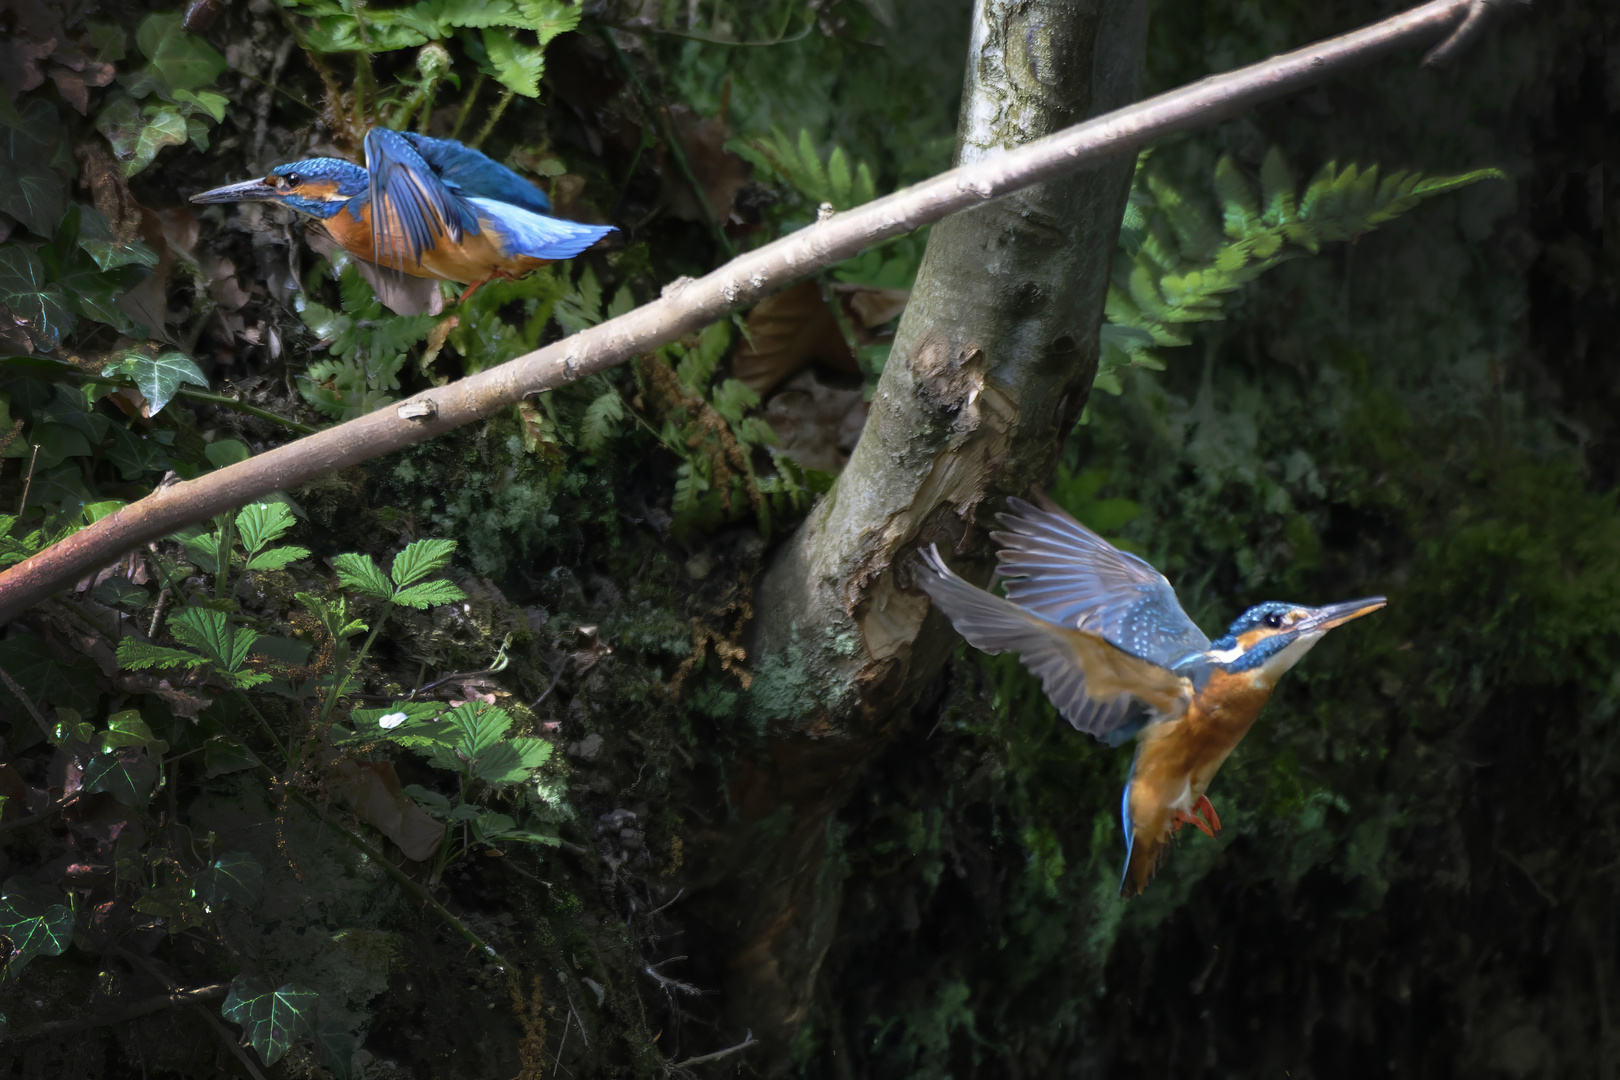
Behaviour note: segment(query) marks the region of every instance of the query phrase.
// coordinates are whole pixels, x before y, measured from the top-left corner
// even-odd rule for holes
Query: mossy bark
[[[947,657],[955,635],[910,585],[908,556],[933,541],[961,551],[982,504],[1041,486],[1092,385],[1108,271],[1134,161],[1128,155],[1099,168],[1025,190],[936,225],[860,443],[833,490],[779,554],[760,584],[751,652],[757,672],[749,709],[773,737],[769,760],[740,763],[744,829],[787,812],[793,822],[775,845],[757,845],[758,884],[734,963],[732,990],[740,1020],[773,1043],[779,1060],[809,1009],[816,972],[836,927],[842,875],[828,859],[828,827],[860,766],[905,726],[909,705]],[[970,162],[1128,103],[1136,97],[1146,40],[1147,6],[1139,0],[982,0],[975,7],[956,154],[957,163]]]

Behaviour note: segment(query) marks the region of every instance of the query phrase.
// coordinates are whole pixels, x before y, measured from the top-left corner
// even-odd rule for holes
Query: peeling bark
[[[733,995],[744,1021],[781,1056],[808,1010],[817,968],[834,931],[841,880],[825,859],[828,827],[854,784],[860,764],[903,726],[909,703],[947,656],[955,636],[910,586],[908,556],[931,541],[960,547],[984,502],[1039,487],[1046,479],[1095,377],[1104,292],[1134,160],[1128,154],[1091,170],[1048,181],[936,224],[861,440],[835,487],[783,549],[761,583],[756,609],[754,714],[777,735],[769,764],[752,765],[750,785],[771,792],[755,819],[790,804],[795,823],[769,861],[742,947],[733,957]],[[958,131],[957,162],[969,163],[1127,103],[1135,97],[1145,47],[1147,6],[1139,0],[978,0]]]

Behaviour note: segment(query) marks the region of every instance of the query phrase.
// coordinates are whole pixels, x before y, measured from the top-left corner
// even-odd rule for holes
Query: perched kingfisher
[[[335,158],[314,158],[277,166],[266,177],[209,190],[191,197],[193,203],[272,202],[321,220],[335,241],[356,258],[412,277],[441,279],[469,284],[462,301],[483,284],[497,277],[515,278],[548,262],[574,257],[615,229],[611,226],[586,225],[549,216],[550,200],[535,186],[478,151],[455,142],[376,127],[364,137],[366,168]]]
[[[947,568],[933,544],[923,555],[926,569],[916,581],[970,644],[990,654],[1012,651],[1040,681],[1049,699],[1072,725],[1112,746],[1141,735],[1120,808],[1127,850],[1120,895],[1139,895],[1167,855],[1169,838],[1186,823],[1213,837],[1222,826],[1206,794],[1213,777],[1255,721],[1279,679],[1331,629],[1386,606],[1382,596],[1312,608],[1285,602],[1264,602],[1247,609],[1214,643],[1184,613],[1169,582],[1143,559],[1117,549],[1053,505],[1044,510],[1014,497],[992,536],[1001,546],[997,576],[1006,578],[1005,599],[971,585]]]

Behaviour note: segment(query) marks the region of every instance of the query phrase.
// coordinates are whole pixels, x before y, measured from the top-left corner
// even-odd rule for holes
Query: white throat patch
[[[1325,635],[1325,631],[1315,631],[1302,634],[1286,647],[1269,658],[1261,665],[1258,674],[1268,685],[1274,685],[1280,677],[1290,669]]]

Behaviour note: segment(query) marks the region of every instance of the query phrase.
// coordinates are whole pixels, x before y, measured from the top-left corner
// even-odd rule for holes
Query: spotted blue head
[[[273,202],[310,216],[323,219],[332,217],[351,200],[368,193],[368,173],[364,168],[349,162],[331,158],[314,158],[277,166],[264,178],[211,189],[191,197],[192,203]]]
[[[1203,655],[1216,666],[1228,672],[1253,672],[1257,678],[1271,684],[1292,666],[1331,629],[1382,608],[1387,603],[1384,597],[1371,597],[1314,608],[1283,602],[1265,602],[1249,608],[1232,623],[1225,635],[1215,641]]]

